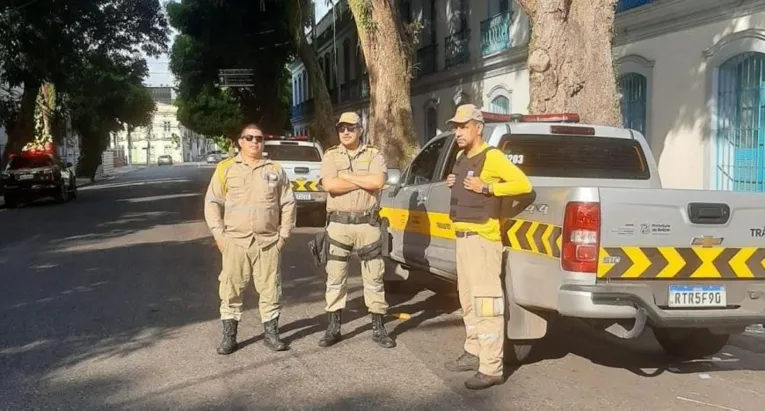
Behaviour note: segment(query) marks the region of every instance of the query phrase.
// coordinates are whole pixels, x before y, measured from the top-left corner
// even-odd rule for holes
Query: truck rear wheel
[[[653,331],[656,338],[659,343],[666,352],[676,357],[689,360],[702,358],[711,355],[715,354],[722,350],[729,340],[730,334],[714,334],[709,329],[701,328],[654,328]]]

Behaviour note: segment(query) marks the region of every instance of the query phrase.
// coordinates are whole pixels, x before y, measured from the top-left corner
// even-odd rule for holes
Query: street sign
[[[250,87],[254,86],[252,69],[222,69],[218,71],[221,84],[221,87],[235,88],[240,87]]]

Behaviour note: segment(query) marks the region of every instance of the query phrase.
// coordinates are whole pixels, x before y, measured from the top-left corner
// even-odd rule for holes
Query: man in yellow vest
[[[210,182],[205,199],[205,219],[222,254],[222,268],[219,278],[220,314],[223,330],[223,338],[217,350],[219,354],[231,354],[237,347],[237,328],[242,316],[242,298],[245,289],[252,281],[259,296],[259,309],[264,328],[264,344],[274,351],[287,350],[286,344],[279,339],[278,324],[281,306],[281,254],[295,224],[295,200],[289,179],[280,165],[263,157],[264,133],[258,124],[248,124],[243,128],[237,141],[240,149],[237,155],[219,163]]]
[[[475,375],[465,382],[466,387],[472,389],[484,389],[504,381],[503,370],[503,347],[505,339],[505,302],[501,280],[503,247],[500,231],[500,197],[530,193],[532,188],[527,176],[506,158],[501,151],[488,145],[482,138],[484,124],[482,112],[472,104],[458,106],[455,116],[447,122],[455,127],[457,145],[461,149],[451,174],[447,178],[447,185],[452,189],[450,214],[456,233],[456,257],[458,277],[458,289],[466,331],[466,338],[463,354],[455,360],[444,364],[450,371],[478,371]]]

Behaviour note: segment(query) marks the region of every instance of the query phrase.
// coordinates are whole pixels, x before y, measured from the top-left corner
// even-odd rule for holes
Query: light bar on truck
[[[595,130],[593,127],[573,126],[562,126],[554,125],[550,127],[550,134],[563,134],[580,135],[584,135],[595,136]]]
[[[580,118],[578,114],[574,113],[552,113],[548,114],[536,114],[514,115],[514,121],[527,122],[544,122],[548,123],[552,122],[569,123],[576,123],[580,122]]]
[[[486,123],[503,122],[530,122],[563,123],[576,123],[580,122],[580,118],[578,114],[574,113],[563,113],[541,114],[505,114],[482,111],[483,118]]]
[[[284,140],[305,141],[309,141],[308,136],[302,136],[304,135],[296,136],[284,136],[270,135],[266,135],[264,136],[266,140]]]

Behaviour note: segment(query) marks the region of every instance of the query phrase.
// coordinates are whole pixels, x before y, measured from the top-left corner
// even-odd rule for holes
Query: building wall
[[[125,130],[116,133],[115,137],[117,146],[123,148],[132,164],[155,164],[160,155],[170,155],[175,163],[197,161],[199,157],[210,150],[211,144],[206,138],[183,127],[177,119],[177,106],[156,102],[157,108],[150,127],[141,127],[131,131],[131,143],[132,149],[128,148],[127,134]],[[178,136],[175,140],[173,136]]]
[[[667,188],[730,189],[720,185],[720,158],[729,156],[718,135],[718,88],[719,67],[731,58],[746,52],[765,52],[765,2],[754,0],[662,0],[617,13],[614,54],[619,80],[623,82],[628,74],[639,74],[645,83],[638,93],[645,101],[645,113],[636,129],[643,130],[657,159],[663,184]],[[484,2],[469,1],[468,24],[470,30],[469,57],[465,62],[446,68],[447,36],[459,30],[460,0],[436,1],[435,21],[427,22],[429,0],[410,0],[411,18],[426,22],[420,47],[427,47],[431,38],[436,42],[435,72],[415,78],[412,83],[411,96],[415,130],[421,144],[445,128],[445,121],[452,116],[457,104],[468,102],[476,104],[486,111],[498,111],[491,101],[500,96],[508,98],[510,112],[526,114],[529,101],[528,73],[525,67],[529,34],[529,20],[512,1],[512,22],[508,28],[510,43],[507,48],[485,56],[481,52],[481,23],[497,10],[499,0]],[[762,117],[759,129],[761,143],[765,145],[765,68],[759,68],[764,80],[760,88]],[[324,53],[334,44],[340,44],[354,32],[338,26],[335,32],[341,34],[333,41],[320,45],[319,50]],[[364,98],[357,101],[334,105],[337,112],[346,107],[365,107]],[[302,116],[294,123],[296,128],[305,127],[311,116]],[[759,155],[761,169],[765,170],[765,147]],[[298,76],[304,69],[297,63],[292,70]],[[627,101],[630,94],[625,84],[621,89]],[[765,171],[761,179],[761,191],[765,191]],[[435,24],[435,35],[430,33],[430,23]],[[435,118],[427,114],[435,109]],[[626,118],[631,109],[624,108]]]
[[[631,56],[633,61],[621,64],[622,72],[630,70],[642,72],[649,80],[650,102],[649,122],[646,134],[658,163],[663,183],[666,187],[685,188],[715,188],[714,179],[716,135],[715,130],[715,113],[717,102],[713,92],[717,82],[717,69],[729,58],[740,53],[751,51],[765,52],[765,19],[765,10],[755,13],[711,23],[615,47],[615,53],[618,57]]]

